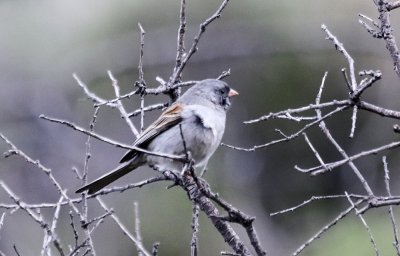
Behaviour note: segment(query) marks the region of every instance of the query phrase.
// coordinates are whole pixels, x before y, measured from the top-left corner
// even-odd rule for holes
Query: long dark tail
[[[75,192],[77,193],[81,193],[87,190],[88,194],[92,194],[100,190],[111,183],[123,176],[132,171],[141,165],[143,163],[134,163],[138,161],[130,161],[119,166],[115,169],[107,173],[90,183],[80,188]]]

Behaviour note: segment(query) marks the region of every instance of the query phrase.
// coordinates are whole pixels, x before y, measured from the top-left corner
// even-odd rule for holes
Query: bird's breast
[[[219,112],[215,113],[208,108],[202,107],[197,107],[195,108],[187,108],[182,114],[183,119],[180,124],[176,125],[159,135],[149,144],[148,149],[155,152],[160,152],[178,155],[185,155],[185,147],[191,154],[197,167],[206,164],[211,155],[215,152],[221,141],[225,126],[225,113],[220,114]],[[150,164],[161,166],[165,168],[172,168],[178,171],[183,167],[182,163],[169,159],[151,156],[148,156],[147,159]]]

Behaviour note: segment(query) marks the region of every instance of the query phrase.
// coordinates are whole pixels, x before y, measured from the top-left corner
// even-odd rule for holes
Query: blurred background
[[[138,76],[137,68],[140,44],[139,21],[145,29],[144,66],[145,78],[149,86],[157,86],[156,75],[168,80],[174,65],[180,1],[92,0],[59,0],[2,0],[0,4],[0,130],[23,151],[49,168],[71,196],[81,184],[72,171],[72,167],[83,168],[86,136],[66,127],[38,119],[40,114],[68,120],[87,129],[93,113],[93,107],[72,77],[73,71],[98,95],[110,99],[115,96],[106,72],[110,69],[118,79],[123,93],[131,91]],[[210,25],[199,44],[199,50],[184,69],[183,80],[198,80],[217,76],[230,67],[232,75],[225,80],[241,94],[235,100],[228,117],[224,143],[244,147],[266,143],[280,136],[274,131],[277,127],[287,134],[297,131],[304,124],[277,120],[248,125],[242,122],[270,112],[301,106],[313,102],[324,72],[329,71],[323,101],[346,98],[348,93],[340,70],[348,64],[320,29],[322,22],[336,35],[355,59],[357,71],[364,69],[380,69],[384,77],[364,94],[364,99],[387,108],[399,109],[399,80],[393,70],[391,60],[382,40],[373,39],[358,22],[357,14],[362,13],[375,19],[378,15],[373,1],[347,0],[271,1],[249,0],[230,2],[220,18]],[[210,162],[206,177],[215,192],[249,215],[256,216],[256,228],[269,255],[288,255],[350,204],[345,199],[315,202],[295,212],[270,217],[270,213],[291,207],[315,195],[364,193],[363,188],[347,165],[325,175],[313,177],[297,172],[293,166],[309,167],[319,164],[302,138],[253,152],[240,152],[221,146]],[[148,249],[156,241],[160,242],[160,255],[189,255],[190,247],[192,206],[180,188],[165,189],[168,183],[157,183],[145,187],[102,197],[130,230],[134,230],[133,201],[139,202],[143,240]],[[333,134],[350,155],[394,141],[397,137],[391,130],[396,121],[359,111],[355,138],[350,140],[351,112],[345,111],[326,122]],[[0,178],[26,203],[57,202],[60,196],[45,174],[17,157],[0,158]],[[302,255],[373,255],[373,250],[368,235],[358,218],[353,215],[337,225],[305,251]],[[0,233],[0,251],[12,256],[14,243],[22,255],[38,255],[42,245],[42,230],[23,211],[7,215]],[[137,253],[135,248],[109,217],[95,232],[94,241],[98,255],[131,255]],[[95,132],[125,143],[134,142],[133,135],[116,110],[101,108]],[[92,156],[89,167],[89,180],[93,179],[115,167],[124,151],[92,139]],[[392,231],[386,208],[367,212],[366,217],[383,255],[394,255]],[[187,35],[185,47],[189,48],[201,22],[215,12],[221,1],[187,0]],[[200,255],[218,255],[220,250],[230,250],[208,220],[201,214],[199,240]],[[376,194],[385,195],[382,163],[380,154],[355,161]],[[314,127],[307,134],[326,162],[341,158],[318,129]],[[65,206],[61,211],[58,234],[65,248],[74,243],[68,215],[69,209]],[[385,152],[388,157],[393,193],[399,193],[399,151]],[[156,174],[152,170],[141,168],[115,183],[121,185],[141,180]],[[169,101],[165,95],[146,97],[145,105]],[[139,99],[135,97],[123,102],[130,112],[139,106]],[[89,213],[92,218],[103,213],[97,202],[92,201]],[[392,17],[395,33],[399,37],[400,14],[394,10]],[[155,111],[145,116],[146,126],[161,112]],[[0,191],[0,203],[11,202],[4,191]],[[8,146],[1,141],[0,152],[8,151]],[[52,211],[42,211],[45,218],[51,218]],[[245,235],[242,229],[236,228],[240,235]]]

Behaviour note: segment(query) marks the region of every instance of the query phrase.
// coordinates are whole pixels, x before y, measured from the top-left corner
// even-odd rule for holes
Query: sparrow
[[[198,167],[205,168],[210,158],[219,146],[225,130],[226,114],[231,105],[231,97],[238,95],[238,92],[228,86],[228,84],[222,81],[214,79],[207,79],[198,82],[190,88],[162,113],[158,119],[139,135],[133,145],[136,147],[157,153],[165,153],[179,156],[189,152],[194,162],[194,167]],[[141,166],[146,164],[152,167],[156,167],[160,170],[171,170],[179,171],[184,167],[184,163],[180,161],[168,158],[146,154],[135,150],[130,150],[121,158],[119,167],[105,174],[92,182],[78,189],[75,193],[81,193],[88,190],[88,194],[93,194],[123,176]]]

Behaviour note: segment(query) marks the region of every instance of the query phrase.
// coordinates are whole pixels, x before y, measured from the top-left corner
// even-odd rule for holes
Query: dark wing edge
[[[137,147],[144,146],[152,141],[156,136],[160,134],[179,123],[182,119],[181,113],[183,109],[183,103],[175,103],[166,109],[157,120],[150,125],[136,140],[133,145]],[[135,150],[130,150],[121,158],[120,163],[128,161],[134,158],[139,152]]]

